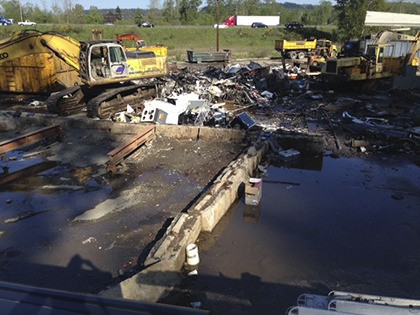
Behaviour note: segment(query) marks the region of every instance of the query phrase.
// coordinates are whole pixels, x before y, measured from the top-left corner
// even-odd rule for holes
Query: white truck
[[[18,22],[18,25],[21,26],[35,26],[36,24],[36,22],[33,22],[29,20],[24,20],[26,21],[22,21]]]
[[[234,15],[236,16],[231,16],[226,19],[224,23],[224,25],[228,27],[237,26],[250,26],[255,22],[259,22],[264,24],[268,26],[276,26],[280,24],[280,16],[248,16]]]

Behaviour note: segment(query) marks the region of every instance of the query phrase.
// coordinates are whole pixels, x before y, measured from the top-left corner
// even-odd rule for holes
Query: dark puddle
[[[201,235],[198,243],[200,256],[199,277],[184,284],[189,296],[188,301],[200,299],[203,307],[219,314],[227,314],[237,310],[243,314],[283,313],[288,306],[295,305],[298,294],[307,292],[327,294],[330,290],[353,291],[365,293],[414,298],[420,294],[420,271],[417,266],[420,255],[420,227],[413,222],[420,222],[420,168],[408,162],[389,157],[381,159],[359,158],[338,158],[308,155],[288,164],[280,163],[268,167],[263,183],[263,196],[259,207],[247,207],[242,199],[234,205],[212,233]],[[257,280],[247,284],[244,278]]]

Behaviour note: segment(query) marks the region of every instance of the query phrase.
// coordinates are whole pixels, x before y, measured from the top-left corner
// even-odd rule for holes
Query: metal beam
[[[114,173],[118,172],[117,166],[123,162],[125,158],[133,152],[140,146],[143,144],[153,140],[156,138],[155,131],[155,126],[151,126],[145,131],[137,135],[117,148],[111,151],[107,154],[109,158],[107,165],[108,170]]]
[[[61,140],[62,136],[61,131],[61,127],[58,125],[54,125],[54,126],[43,128],[30,133],[0,142],[0,159],[4,160],[7,152],[21,148],[38,142],[50,137],[57,137],[57,140]]]

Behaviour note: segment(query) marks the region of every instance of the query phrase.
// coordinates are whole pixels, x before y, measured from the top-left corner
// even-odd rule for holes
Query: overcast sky
[[[122,9],[136,8],[147,9],[150,3],[150,0],[121,0],[117,1],[113,0],[72,0],[73,5],[76,4],[81,4],[85,9],[89,9],[91,5],[92,6],[96,6],[100,9],[114,9],[118,6]],[[31,3],[35,5],[39,5],[42,9],[44,7],[44,3],[48,8],[51,8],[51,3],[55,3],[55,0],[35,0],[29,1],[25,0],[21,0],[21,3]],[[318,4],[320,0],[291,0],[289,1],[278,1],[281,2],[290,2],[300,4]],[[163,0],[159,0],[160,3],[162,6]],[[331,1],[329,2],[335,3],[335,1]],[[59,0],[58,3],[62,3]]]

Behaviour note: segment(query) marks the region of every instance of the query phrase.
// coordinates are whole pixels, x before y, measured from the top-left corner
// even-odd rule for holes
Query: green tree
[[[4,17],[9,19],[13,19],[15,21],[19,21],[21,20],[20,11],[20,5],[19,1],[15,0],[11,0],[13,1],[0,1],[0,4],[3,9],[1,12]]]
[[[413,2],[414,3],[408,3],[404,2],[401,0],[397,1],[399,2],[387,2],[385,5],[384,11],[399,13],[412,14],[416,14],[420,15],[420,3],[417,4]]]
[[[316,25],[325,25],[329,23],[327,22],[334,20],[335,15],[334,8],[330,1],[322,0],[319,5],[315,7],[312,11],[308,12],[311,17],[310,20]]]
[[[159,18],[161,14],[160,10],[159,9],[159,0],[150,0],[149,9],[147,13],[147,19],[152,22],[155,23]]]
[[[84,11],[85,11],[83,6],[79,4],[76,4],[72,10],[71,13],[71,19],[72,23],[77,24],[85,24],[86,22],[86,15]]]
[[[182,0],[179,7],[180,20],[185,22],[187,20],[188,8],[188,1],[186,0]]]
[[[192,22],[196,20],[197,17],[199,12],[199,8],[203,1],[199,0],[181,0],[179,3],[179,9],[180,19],[182,23],[187,24],[188,22]]]
[[[31,19],[34,21],[36,21],[38,23],[46,23],[50,22],[50,14],[48,11],[40,9],[38,6],[35,6]]]
[[[238,0],[219,0],[219,18],[220,16],[219,22],[222,23],[226,20],[227,17],[234,15],[241,14],[240,11],[240,4],[239,6],[240,1]],[[211,16],[213,17],[214,24],[216,22],[217,0],[207,0],[207,6],[205,12]]]
[[[162,13],[165,21],[169,23],[173,23],[177,21],[179,21],[179,13],[177,9],[176,8],[176,4],[174,0],[165,0],[163,4],[163,11]]]
[[[217,5],[219,2],[219,13],[221,18],[224,17],[225,9],[226,8],[224,0],[218,0],[220,1],[214,0],[207,0],[207,5],[204,9],[204,11],[210,15],[214,16],[214,21],[216,22]]]
[[[385,1],[383,0],[368,0],[367,3],[367,10],[376,11],[384,11],[385,9]]]
[[[87,23],[92,24],[103,24],[104,22],[104,16],[100,13],[99,9],[95,6],[91,6],[89,10],[89,12],[86,18]]]
[[[52,5],[52,12],[54,12],[53,17],[52,23],[57,23],[59,24],[63,22],[63,17],[62,19],[63,13],[62,8],[59,1],[54,1]]]
[[[116,13],[117,20],[121,21],[122,19],[122,14],[121,10],[119,6],[118,5],[115,11],[115,15]]]
[[[301,17],[300,21],[305,25],[312,24],[312,22],[308,13],[309,12],[304,12],[302,16]]]
[[[378,11],[385,7],[384,0],[337,0],[336,11],[337,9],[338,17],[339,35],[344,39],[360,38],[363,33],[364,27],[364,23],[366,15],[367,10]]]
[[[273,0],[265,0],[260,10],[260,14],[263,15],[281,15],[282,7],[280,4]]]
[[[241,3],[237,5],[239,12],[236,13],[239,15],[260,15],[260,10],[262,6],[260,5],[260,1],[258,0],[243,0],[245,1],[241,1]]]
[[[65,23],[69,24],[71,20],[71,14],[73,5],[71,0],[62,0],[63,14],[63,19],[65,22]]]
[[[347,39],[360,38],[363,32],[364,24],[367,8],[367,0],[337,0],[336,9],[338,13],[338,22],[340,37]]]
[[[143,15],[141,10],[140,9],[136,9],[136,11],[134,17],[134,22],[137,24],[142,22],[143,20]]]

